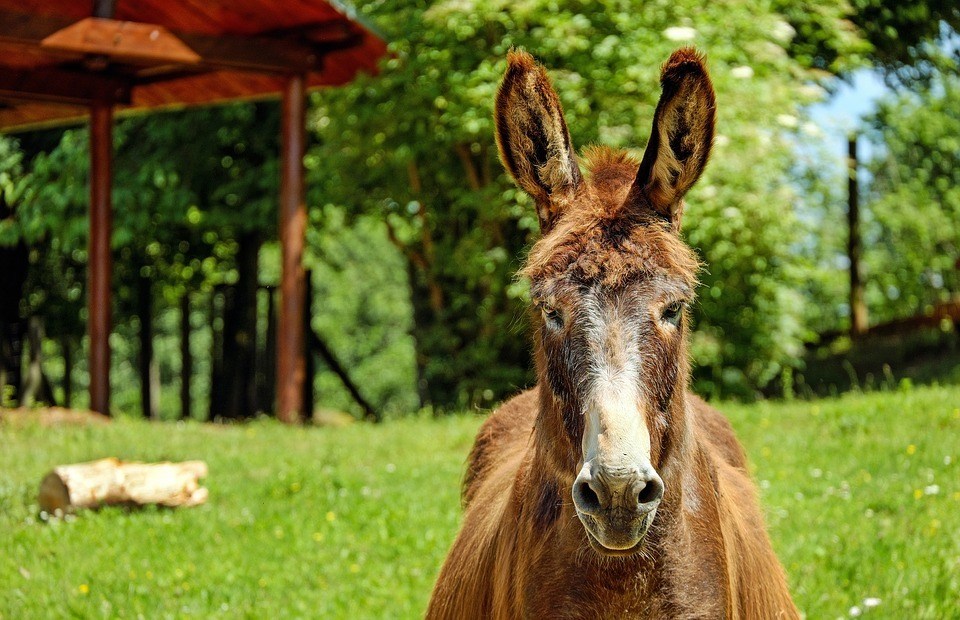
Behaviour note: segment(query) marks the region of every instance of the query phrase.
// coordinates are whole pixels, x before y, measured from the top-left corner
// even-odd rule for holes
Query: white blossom
[[[863,606],[868,609],[879,606],[881,602],[881,599],[874,597],[870,597],[863,600]]]
[[[688,41],[694,39],[698,33],[693,27],[677,26],[675,27],[670,27],[664,30],[663,33],[670,41]]]
[[[731,74],[734,78],[743,79],[748,79],[754,77],[754,71],[751,66],[745,65],[735,67],[731,70]]]
[[[817,84],[807,83],[798,87],[798,93],[803,97],[813,101],[819,101],[825,99],[828,93],[823,87]]]
[[[776,40],[782,42],[789,42],[795,36],[796,32],[794,28],[788,23],[782,20],[777,20],[773,25],[770,34]]]
[[[796,128],[799,123],[797,117],[789,114],[779,114],[776,118],[777,122],[781,125],[788,128]]]
[[[816,124],[812,122],[805,122],[801,128],[804,134],[813,137],[823,137],[824,134],[821,128]]]

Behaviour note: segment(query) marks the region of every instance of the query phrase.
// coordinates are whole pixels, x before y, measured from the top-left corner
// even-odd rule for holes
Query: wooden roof
[[[286,75],[306,74],[308,87],[343,85],[361,71],[373,73],[386,48],[382,40],[351,17],[346,9],[321,0],[0,0],[0,130],[21,130],[77,121],[85,117],[92,101],[112,100],[121,111],[207,104],[239,99],[279,96]],[[100,12],[104,4],[114,11],[111,19],[93,18],[96,3]]]

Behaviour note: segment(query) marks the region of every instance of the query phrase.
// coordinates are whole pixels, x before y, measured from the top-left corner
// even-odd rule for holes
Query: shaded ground
[[[35,424],[43,426],[59,426],[64,425],[81,426],[93,424],[110,424],[111,418],[96,412],[84,410],[67,409],[62,407],[47,407],[34,409],[25,408],[13,409],[0,409],[0,423],[16,426],[21,426]]]
[[[851,342],[849,338],[840,338],[827,347],[809,351],[805,360],[805,368],[796,374],[794,390],[797,395],[807,397],[834,395],[851,390],[868,390],[884,388],[896,388],[904,380],[916,385],[941,384],[960,385],[960,335],[954,330],[926,329],[910,334],[898,334],[871,336],[861,341]],[[780,395],[782,389],[781,384],[772,387],[773,393]]]

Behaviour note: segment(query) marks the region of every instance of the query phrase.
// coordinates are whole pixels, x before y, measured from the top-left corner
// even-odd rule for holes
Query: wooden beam
[[[93,16],[99,18],[112,18],[115,12],[116,0],[94,0]]]
[[[73,105],[88,106],[97,101],[114,101],[121,104],[129,104],[131,100],[131,84],[119,79],[92,73],[54,69],[13,70],[0,66],[0,97],[45,101]]]
[[[112,148],[113,106],[108,102],[101,101],[91,105],[90,130],[90,206],[88,252],[88,309],[90,410],[109,415],[110,387],[109,373],[110,369],[111,291],[112,260],[110,244],[112,224],[111,192],[112,176]]]
[[[179,35],[184,42],[200,56],[202,64],[215,69],[229,69],[276,74],[301,74],[320,69],[324,46],[314,46],[289,40],[274,39],[263,37],[212,36],[184,33]]]
[[[145,31],[149,40],[151,29],[163,29],[166,34],[183,42],[198,58],[196,63],[212,69],[225,69],[286,75],[306,73],[321,70],[323,54],[363,40],[348,20],[335,20],[323,27],[322,41],[314,42],[292,33],[280,36],[259,35],[245,36],[228,34],[209,35],[172,31],[161,26],[98,18],[95,22],[88,19],[82,22],[95,23],[98,37],[106,31],[117,33],[132,29]],[[41,49],[42,42],[49,37],[76,24],[75,20],[0,10],[0,41]],[[136,48],[141,60],[146,60],[158,53],[149,49],[149,41]],[[125,48],[121,60],[130,59],[134,48]],[[306,27],[306,32],[319,32],[320,25],[313,24]],[[46,48],[63,55],[65,49]],[[107,55],[101,45],[96,54]],[[169,64],[165,57],[156,61]]]
[[[303,159],[305,140],[305,76],[297,75],[289,78],[283,92],[281,106],[281,170],[279,239],[281,247],[281,267],[280,304],[277,327],[277,417],[285,423],[297,423],[301,422],[305,376],[304,308],[305,294],[305,274],[302,262],[305,240],[307,215],[305,205]]]
[[[200,56],[166,28],[156,25],[91,17],[77,22],[46,37],[40,43],[41,49],[85,55],[92,54],[105,56],[114,61],[151,64],[158,63],[172,63],[189,65],[199,63]]]

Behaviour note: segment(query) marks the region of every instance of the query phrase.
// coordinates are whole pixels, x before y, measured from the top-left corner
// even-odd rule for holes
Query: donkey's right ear
[[[512,50],[508,55],[508,66],[496,98],[495,116],[497,141],[502,162],[521,188],[534,198],[542,232],[547,233],[557,221],[566,200],[582,182],[582,176],[574,155],[560,102],[543,67],[536,63],[532,56],[523,51]]]

